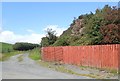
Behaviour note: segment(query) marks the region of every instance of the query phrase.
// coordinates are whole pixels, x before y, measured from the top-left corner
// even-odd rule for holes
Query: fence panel
[[[58,62],[61,61],[62,63],[63,59],[63,48],[61,47],[54,47],[54,49],[55,59],[54,60]]]
[[[52,61],[61,62],[67,64],[74,64],[76,65],[87,66],[101,68],[109,68],[120,69],[120,62],[118,61],[120,57],[120,44],[115,44],[111,45],[102,45],[86,46],[67,46],[51,47],[43,47],[42,50],[42,59],[46,61]]]
[[[63,63],[68,63],[68,47],[66,46],[61,48],[63,48]]]

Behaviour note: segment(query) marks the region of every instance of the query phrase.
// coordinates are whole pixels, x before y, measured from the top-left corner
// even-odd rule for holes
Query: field
[[[4,43],[0,42],[0,50],[1,48],[0,52],[5,53],[6,53],[14,51],[12,45],[13,44]]]
[[[8,58],[17,54],[25,53],[28,52],[29,53],[29,57],[34,60],[40,60],[41,56],[40,58],[40,48],[39,47],[37,48],[31,49],[33,50],[25,51],[19,51],[13,50],[13,45],[12,44],[4,43],[0,42],[0,61],[3,61],[8,59]]]
[[[24,51],[17,51],[13,50],[13,46],[12,48],[13,45],[11,44],[0,42],[0,61],[2,61],[6,60],[10,57],[14,55],[24,53]]]

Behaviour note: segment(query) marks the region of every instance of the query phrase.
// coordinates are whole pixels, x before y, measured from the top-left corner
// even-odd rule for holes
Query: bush
[[[70,44],[68,39],[70,38],[67,36],[63,36],[65,37],[62,37],[56,41],[53,45],[54,46],[68,46]]]
[[[102,40],[101,44],[117,44],[115,43],[119,44],[120,42],[120,26],[118,25],[112,24],[108,24],[110,25],[102,26],[100,30],[101,30],[102,35],[104,36]]]
[[[11,44],[0,42],[0,52],[5,53],[6,53],[14,51],[12,47],[12,44]]]

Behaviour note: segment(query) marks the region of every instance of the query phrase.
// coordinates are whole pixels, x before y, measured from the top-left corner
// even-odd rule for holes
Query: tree
[[[47,41],[49,41],[48,38],[49,37],[43,37],[41,40],[41,47],[49,46],[49,42]]]
[[[47,36],[46,36],[48,39],[49,45],[52,45],[57,39],[56,33],[54,32],[57,32],[53,30],[48,28],[47,31]]]
[[[56,33],[55,32],[57,31],[53,31],[53,30],[48,28],[46,32],[47,32],[46,37],[43,37],[41,41],[41,45],[42,47],[52,45],[57,39]]]

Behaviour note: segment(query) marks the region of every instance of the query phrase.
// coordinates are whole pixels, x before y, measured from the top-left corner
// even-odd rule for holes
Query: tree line
[[[37,47],[39,47],[39,45],[38,44],[34,44],[22,42],[18,42],[14,44],[13,47],[14,50],[25,51],[33,49]]]

